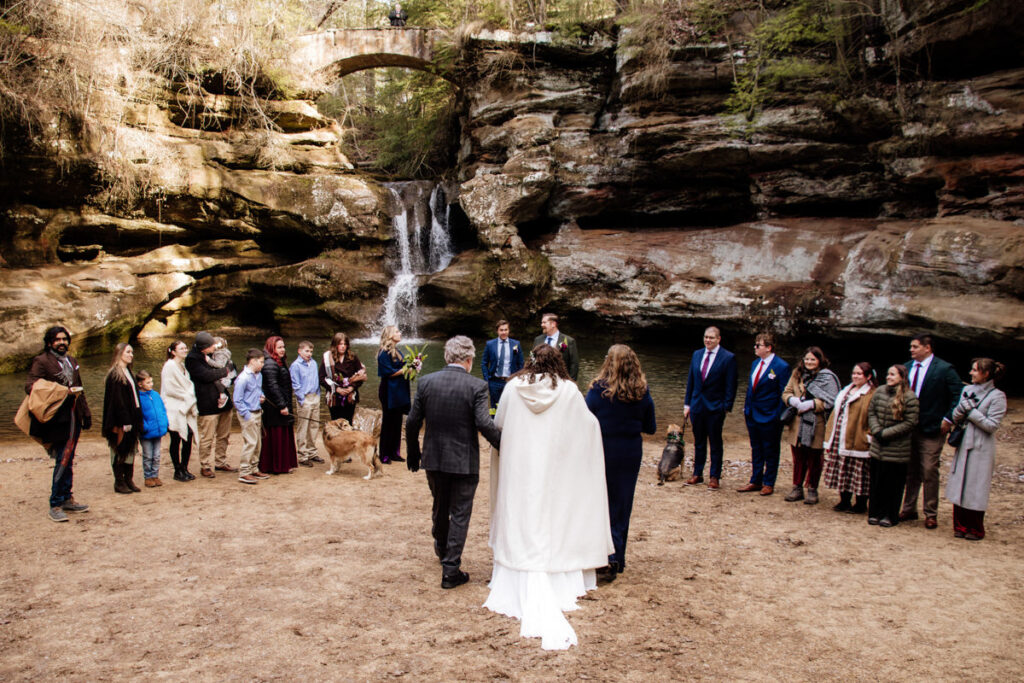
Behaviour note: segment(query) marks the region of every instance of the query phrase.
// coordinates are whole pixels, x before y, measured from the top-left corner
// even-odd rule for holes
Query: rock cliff
[[[523,323],[544,307],[556,308],[578,326],[617,324],[637,330],[663,330],[713,320],[740,332],[770,327],[784,334],[901,335],[924,328],[956,340],[1013,348],[1024,338],[1024,140],[1024,8],[1013,0],[931,0],[908,11],[901,2],[875,2],[882,30],[858,50],[871,67],[865,81],[844,89],[824,77],[794,79],[752,120],[726,113],[735,70],[750,55],[744,41],[752,28],[737,14],[720,42],[675,41],[654,79],[648,59],[626,29],[570,39],[541,33],[523,37],[481,32],[466,44],[457,67],[461,101],[461,146],[446,192],[465,214],[471,239],[444,271],[420,277],[421,332],[441,336],[457,329],[485,332],[496,314]],[[26,145],[0,169],[0,370],[14,370],[36,351],[44,326],[59,319],[76,333],[76,343],[97,351],[131,334],[172,334],[208,327],[330,333],[336,326],[363,335],[375,318],[392,272],[387,255],[394,244],[383,186],[353,168],[340,150],[341,129],[304,100],[266,102],[277,127],[260,138],[235,132],[242,103],[215,83],[189,97],[163,82],[163,95],[142,102],[111,84],[92,103],[93,120],[60,161]],[[110,187],[143,187],[138,200],[118,202],[101,193]],[[126,166],[122,185],[96,158],[117,153]],[[888,56],[900,58],[900,73],[887,70]],[[988,47],[976,60],[957,56]]]

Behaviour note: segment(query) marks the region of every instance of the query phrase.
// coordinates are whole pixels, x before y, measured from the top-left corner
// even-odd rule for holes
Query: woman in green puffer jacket
[[[868,408],[868,429],[870,442],[870,483],[868,513],[868,524],[890,527],[898,524],[902,498],[911,448],[911,434],[919,419],[919,403],[917,397],[910,389],[907,379],[907,369],[902,365],[894,365],[888,369],[885,384],[874,393]]]

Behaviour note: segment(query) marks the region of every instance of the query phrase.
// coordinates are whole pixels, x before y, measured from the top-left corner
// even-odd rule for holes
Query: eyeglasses
[[[757,342],[759,343],[755,343],[754,346],[755,348],[762,347],[768,347],[766,346],[768,345]]]

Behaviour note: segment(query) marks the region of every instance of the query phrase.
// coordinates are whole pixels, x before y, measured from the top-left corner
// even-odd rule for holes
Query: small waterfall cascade
[[[377,342],[381,330],[388,325],[397,325],[409,341],[418,340],[418,291],[421,276],[441,271],[449,265],[454,256],[449,227],[449,211],[441,186],[423,181],[388,183],[386,187],[390,195],[389,209],[392,213],[392,224],[395,236],[396,260],[393,266],[394,274],[376,326]]]

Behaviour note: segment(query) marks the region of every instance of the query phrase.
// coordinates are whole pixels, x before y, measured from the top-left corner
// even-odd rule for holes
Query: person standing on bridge
[[[408,19],[408,14],[402,7],[400,3],[396,3],[388,16],[391,27],[405,27]]]

